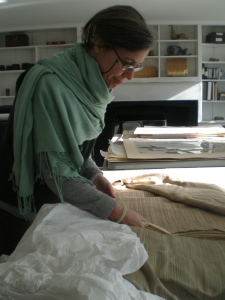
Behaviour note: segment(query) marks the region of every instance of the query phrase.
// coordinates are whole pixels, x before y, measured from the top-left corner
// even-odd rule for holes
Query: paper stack
[[[188,160],[205,159],[225,159],[225,128],[221,127],[139,127],[134,131],[124,131],[122,135],[115,137],[110,141],[110,145],[107,153],[102,154],[107,160],[112,162],[115,161],[153,161],[151,160],[160,161]]]

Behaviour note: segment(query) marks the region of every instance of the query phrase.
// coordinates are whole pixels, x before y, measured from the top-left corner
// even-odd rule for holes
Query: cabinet
[[[223,96],[225,93],[225,44],[223,38],[223,32],[225,36],[225,26],[208,26],[204,25],[206,26],[202,26],[202,116],[203,122],[225,123],[225,97]],[[218,33],[217,37],[222,37],[215,41],[206,44],[206,36],[212,32]]]
[[[157,76],[150,78],[141,79],[141,82],[148,81],[166,81],[170,82],[179,81],[188,81],[197,80],[199,73],[199,67],[198,60],[199,62],[198,39],[198,25],[153,25],[149,27],[153,32],[156,38],[156,43],[153,51],[150,51],[150,55],[145,58],[144,67],[155,68],[157,69]],[[168,65],[171,61],[172,58],[172,62],[173,72],[168,72]],[[187,69],[187,73],[182,72],[182,63],[186,63]],[[138,81],[140,78],[135,78],[134,80]],[[139,77],[138,72],[135,76]]]
[[[40,58],[46,58],[52,56],[55,52],[63,51],[74,45],[75,42],[79,41],[80,37],[80,33],[78,28],[62,28],[64,29],[41,30],[28,31],[23,33],[27,35],[29,39],[29,46],[10,47],[6,47],[6,36],[13,33],[0,33],[0,64],[1,68],[0,73],[0,105],[12,105],[15,94],[15,84],[18,77],[20,73],[24,72],[24,66],[31,64],[35,64]],[[11,70],[12,66],[16,67],[16,69]],[[50,42],[50,45],[47,45],[47,42]],[[18,33],[14,33],[15,35]]]

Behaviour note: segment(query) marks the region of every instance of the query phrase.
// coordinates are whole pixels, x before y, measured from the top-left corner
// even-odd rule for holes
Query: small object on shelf
[[[208,34],[206,36],[206,43],[225,43],[225,32],[212,32]]]
[[[224,120],[224,117],[219,116],[217,116],[213,118],[215,119],[213,120]]]
[[[224,101],[225,99],[225,92],[220,92],[219,95],[219,100],[220,100]]]
[[[184,33],[179,33],[177,36],[179,37],[176,39],[188,39],[189,37]]]
[[[34,67],[34,64],[28,63],[22,63],[22,70],[26,70],[32,67],[33,65]]]
[[[22,63],[22,70],[25,70],[29,68],[30,63]]]
[[[148,56],[155,56],[155,54],[154,50],[150,50],[148,54]]]
[[[187,59],[183,58],[178,58],[174,59],[170,58],[172,59],[167,59],[167,75],[170,76],[186,76],[188,73],[188,64]]]
[[[18,64],[12,64],[12,70],[20,70],[20,65]]]
[[[170,56],[182,55],[186,55],[187,49],[187,48],[182,49],[180,46],[176,45],[171,45],[167,47],[167,55]]]
[[[158,77],[158,71],[156,67],[144,67],[141,71],[134,73],[134,78],[147,78]]]
[[[66,44],[65,41],[54,41],[56,42],[51,41],[47,41],[46,44],[49,45],[57,45]]]
[[[2,66],[2,69],[0,65],[0,71],[2,71],[6,69],[7,70],[20,70],[20,65],[18,64],[14,64],[10,65],[7,65],[5,69],[5,66]]]
[[[5,91],[6,96],[10,96],[10,89],[8,88],[6,88]]]
[[[5,71],[6,67],[5,69],[5,65],[0,65],[0,71]]]
[[[173,26],[174,25],[169,25],[171,28],[171,40],[183,39],[187,39],[190,38],[186,35],[188,34],[182,33],[177,34]]]
[[[174,25],[169,25],[171,28],[171,40],[176,40],[178,37],[178,35],[177,35],[173,26]]]
[[[219,61],[219,59],[211,57],[210,56],[209,61]]]
[[[28,35],[24,34],[9,34],[11,35],[6,35],[5,38],[6,47],[13,47],[24,46],[28,46],[29,44],[29,39]]]

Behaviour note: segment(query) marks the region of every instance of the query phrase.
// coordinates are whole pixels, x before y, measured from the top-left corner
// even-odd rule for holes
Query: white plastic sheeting
[[[69,204],[56,204],[54,205],[44,205],[38,214],[34,222],[28,230],[11,256],[5,257],[6,261],[0,264],[0,299],[40,300],[64,300],[109,299],[122,300],[133,299],[137,300],[141,299],[158,300],[162,298],[136,289],[123,279],[122,275],[137,271],[144,263],[148,256],[138,237],[127,226],[100,219],[87,212],[80,210]]]

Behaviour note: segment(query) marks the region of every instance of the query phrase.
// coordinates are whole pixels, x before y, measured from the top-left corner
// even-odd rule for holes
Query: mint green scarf
[[[32,210],[33,192],[34,184],[37,179],[41,177],[40,167],[41,163],[38,159],[40,157],[39,153],[45,153],[49,164],[50,176],[54,177],[62,202],[63,198],[61,191],[60,181],[61,177],[66,177],[74,180],[85,181],[86,179],[79,175],[84,159],[79,147],[86,141],[94,140],[101,132],[104,127],[104,116],[107,104],[113,100],[112,91],[108,89],[101,75],[97,62],[86,53],[81,44],[77,43],[74,47],[64,52],[55,55],[49,59],[42,59],[30,70],[24,79],[18,93],[15,106],[14,129],[14,161],[13,170],[11,178],[14,182],[14,186],[17,192],[20,210],[23,215],[25,215]]]

